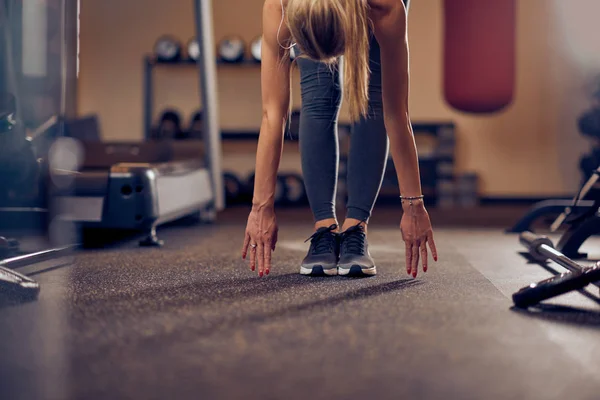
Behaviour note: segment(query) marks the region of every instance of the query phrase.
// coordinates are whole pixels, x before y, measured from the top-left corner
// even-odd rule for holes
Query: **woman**
[[[310,205],[315,221],[315,232],[312,236],[309,252],[302,262],[300,272],[305,275],[376,275],[376,266],[368,250],[367,223],[380,188],[389,149],[393,159],[399,183],[403,213],[400,226],[406,250],[406,271],[416,279],[420,259],[425,273],[428,267],[428,244],[436,262],[437,258],[430,219],[423,202],[417,154],[408,111],[409,75],[409,56],[407,36],[407,4],[400,0],[265,0],[263,11],[262,86],[263,115],[257,152],[256,175],[252,209],[248,220],[242,252],[243,259],[249,255],[251,270],[257,269],[261,277],[271,271],[271,253],[275,250],[278,230],[274,209],[274,196],[277,172],[282,150],[284,130],[290,106],[290,62],[289,51],[295,44],[303,54],[297,61],[301,73],[302,105],[299,135],[304,179]],[[346,218],[340,231],[334,204],[338,164],[337,120],[342,97],[342,88],[354,122],[348,162],[348,201]],[[336,62],[343,54],[344,61],[342,86]]]

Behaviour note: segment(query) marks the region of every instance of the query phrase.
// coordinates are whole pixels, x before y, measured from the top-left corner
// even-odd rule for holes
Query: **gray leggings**
[[[299,131],[299,137],[304,180],[311,209],[316,221],[335,218],[335,201],[338,172],[339,154],[337,123],[342,97],[340,75],[337,69],[308,59],[297,58],[301,78],[302,105]],[[347,175],[348,189],[347,218],[367,220],[370,216],[381,186],[389,148],[383,116],[380,56],[380,50],[376,40],[372,38],[370,49],[370,61],[371,75],[369,85],[369,115],[352,125]]]

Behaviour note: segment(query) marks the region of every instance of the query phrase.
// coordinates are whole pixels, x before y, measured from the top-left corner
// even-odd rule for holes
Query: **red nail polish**
[[[270,271],[271,270],[266,269],[268,270],[265,271],[266,275],[269,275]]]
[[[263,272],[261,272],[263,271],[259,272],[259,277],[263,277]]]

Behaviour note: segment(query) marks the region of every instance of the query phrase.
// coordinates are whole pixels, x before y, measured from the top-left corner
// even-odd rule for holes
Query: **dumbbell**
[[[218,48],[218,54],[221,61],[228,63],[239,63],[244,60],[246,47],[244,40],[237,36],[229,36],[220,41]]]
[[[154,139],[162,140],[167,139],[174,139],[180,137],[182,132],[181,123],[181,115],[176,110],[172,109],[166,109],[161,115]]]
[[[285,199],[287,204],[297,206],[301,204],[306,198],[306,193],[303,178],[298,174],[290,173],[282,176],[285,183]]]
[[[223,177],[224,184],[226,197],[226,201],[227,205],[237,204],[240,200],[242,192],[242,184],[239,179],[234,173],[230,172],[224,172]]]
[[[254,39],[251,43],[251,54],[254,61],[260,63],[262,59],[262,36],[258,36],[258,37]]]
[[[175,62],[180,60],[182,55],[182,46],[180,42],[175,38],[171,36],[167,35],[162,35],[156,42],[154,48],[154,52],[156,57],[159,61],[166,62]]]
[[[257,36],[251,43],[251,54],[254,61],[260,63],[262,59],[262,36]],[[299,50],[296,46],[289,48],[290,60],[295,60],[299,54]]]
[[[197,110],[193,115],[190,123],[189,132],[189,138],[198,140],[202,139],[203,135],[203,114],[201,110]]]
[[[550,260],[562,266],[571,272],[580,273],[586,268],[567,257],[559,251],[555,249],[552,242],[548,237],[525,231],[520,234],[519,239],[521,244],[528,249],[529,253],[536,261],[543,262]],[[600,287],[600,282],[596,286]]]
[[[583,266],[575,262],[554,248],[552,241],[547,237],[535,234],[531,232],[523,232],[519,238],[521,244],[527,248],[532,258],[540,262],[545,262],[551,260],[564,267],[569,271],[530,285],[521,289],[513,295],[513,301],[517,307],[525,308],[536,304],[544,300],[564,294],[571,291],[582,289],[591,283],[599,287],[600,275],[600,263],[590,267]]]
[[[198,61],[198,60],[200,56],[200,50],[199,45],[196,38],[192,38],[188,41],[187,48],[187,54],[189,59],[193,61]]]

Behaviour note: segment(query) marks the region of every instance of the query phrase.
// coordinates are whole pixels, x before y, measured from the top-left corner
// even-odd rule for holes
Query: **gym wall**
[[[600,14],[600,3],[596,0],[517,0],[516,86],[513,103],[503,110],[493,114],[472,115],[453,110],[443,98],[443,0],[417,0],[412,2],[409,23],[411,54],[411,115],[414,122],[453,120],[457,125],[458,145],[458,171],[478,172],[482,181],[481,195],[489,197],[534,197],[570,194],[579,184],[578,158],[588,145],[576,131],[576,117],[589,106],[586,90],[595,74],[600,72],[600,42],[596,41],[594,15]],[[140,0],[84,0],[81,6],[81,45],[78,101],[79,115],[98,113],[106,140],[138,140],[142,138],[142,56],[151,51],[156,37],[166,33],[179,37],[184,43],[193,36],[192,1]],[[220,66],[219,71],[220,122],[224,130],[256,130],[260,122],[260,68]],[[188,119],[198,104],[196,71],[192,68],[161,68],[155,72],[156,112],[168,107],[177,107]],[[216,40],[228,34],[239,34],[249,42],[260,33],[262,0],[213,0]],[[294,100],[299,105],[299,88],[296,74],[294,88]],[[348,119],[344,111],[341,119]]]

